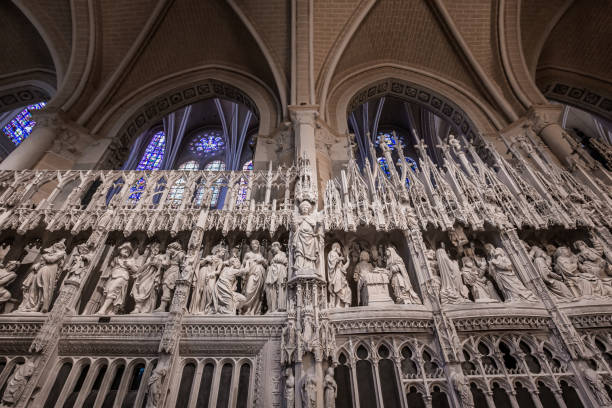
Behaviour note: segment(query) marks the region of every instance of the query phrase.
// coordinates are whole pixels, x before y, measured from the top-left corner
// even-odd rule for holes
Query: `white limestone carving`
[[[584,377],[590,390],[594,396],[598,404],[602,407],[608,407],[612,406],[612,401],[607,393],[605,385],[600,374],[592,368],[587,366],[583,371]]]
[[[340,308],[349,307],[351,303],[352,293],[347,280],[347,271],[350,261],[346,248],[343,255],[340,243],[336,242],[333,243],[327,259],[328,281],[328,290],[330,298],[330,307],[335,307]]]
[[[241,309],[247,300],[246,296],[236,291],[236,283],[238,276],[245,276],[251,272],[248,268],[242,268],[238,258],[233,257],[228,261],[224,263],[215,284],[214,298],[213,302],[216,302],[216,313],[223,314],[235,315],[239,309]]]
[[[289,407],[293,408],[295,405],[295,379],[293,374],[293,370],[291,368],[287,368],[285,374],[285,386],[284,393],[285,407]]]
[[[9,261],[6,266],[0,267],[0,306],[2,306],[6,303],[11,300],[12,296],[10,292],[7,288],[17,277],[17,273],[15,272],[18,267],[20,263],[17,261]]]
[[[470,389],[469,383],[463,374],[455,370],[451,375],[451,382],[458,395],[462,408],[474,408],[474,402],[471,390]]]
[[[489,274],[493,277],[504,298],[504,302],[537,302],[538,300],[532,292],[524,286],[516,274],[512,263],[504,249],[500,248],[496,248],[491,244],[484,245],[488,255]]]
[[[485,262],[485,267],[483,268],[477,266],[475,260],[470,257],[466,256],[462,258],[461,275],[464,283],[469,289],[475,302],[478,303],[499,302],[499,299],[493,286],[491,281],[486,277],[486,260],[482,260]]]
[[[386,256],[386,267],[391,276],[391,285],[396,303],[403,304],[421,304],[421,300],[412,288],[412,286],[403,260],[399,255],[396,248],[391,245],[386,248],[385,254]]]
[[[162,401],[163,387],[163,383],[168,371],[167,365],[162,362],[161,361],[153,371],[150,376],[147,383],[147,390],[148,396],[147,401],[146,408],[159,408]]]
[[[164,272],[161,284],[162,292],[160,306],[155,311],[163,312],[167,311],[167,308],[172,298],[172,294],[176,286],[176,282],[180,275],[186,255],[180,243],[176,242],[171,242],[166,249],[166,253],[169,259],[168,263],[168,267]]]
[[[440,291],[440,300],[442,304],[453,304],[467,302],[468,300],[468,288],[464,285],[459,267],[456,261],[450,259],[445,249],[444,243],[441,243],[441,247],[436,250],[437,267],[440,275],[441,286]]]
[[[334,371],[333,367],[328,367],[324,379],[324,408],[335,408],[336,404],[335,403],[337,395],[338,390],[337,384],[334,378]]]
[[[302,200],[299,205],[299,214],[294,217],[293,225],[292,246],[294,265],[296,273],[308,274],[319,275],[319,263],[322,235],[322,230],[320,221],[316,210],[313,210],[313,206],[308,200]]]
[[[529,253],[533,263],[551,293],[552,293],[561,300],[568,301],[574,298],[574,296],[566,284],[562,275],[552,268],[552,259],[544,250],[539,247],[534,245],[531,249]]]
[[[318,389],[315,377],[307,373],[301,380],[301,392],[302,408],[317,408],[317,389]]]
[[[251,240],[249,249],[244,256],[242,267],[248,271],[244,280],[242,293],[245,299],[241,306],[242,310],[242,314],[249,315],[261,314],[262,302],[262,296],[266,272],[267,262],[262,253],[262,249],[258,240]]]
[[[354,274],[353,278],[357,284],[357,306],[368,306],[368,298],[367,283],[366,276],[372,273],[374,268],[370,260],[370,255],[367,250],[362,250],[359,254],[359,261],[356,265],[354,269]]]
[[[217,312],[217,299],[215,291],[217,279],[224,266],[224,259],[228,251],[223,245],[219,244],[212,248],[212,254],[207,256],[200,260],[199,266],[193,276],[191,304],[189,310],[190,314],[211,314]]]
[[[279,242],[273,242],[270,248],[270,252],[272,257],[269,264],[264,285],[264,289],[266,296],[268,312],[272,312],[286,310],[287,297],[288,259]]]
[[[149,248],[148,258],[140,268],[136,275],[131,291],[131,295],[134,299],[135,305],[134,310],[130,313],[151,313],[155,308],[157,300],[157,293],[164,268],[167,268],[170,264],[169,255],[160,253],[160,243],[152,243]]]
[[[137,273],[139,269],[139,265],[137,260],[134,256],[134,251],[131,243],[127,242],[117,248],[117,254],[110,264],[110,271],[106,277],[102,277],[105,281],[103,288],[103,300],[102,304],[96,314],[102,315],[117,314],[124,306],[127,294],[127,290],[129,282],[132,276]]]
[[[32,265],[30,272],[22,284],[23,294],[23,299],[17,311],[26,312],[48,312],[50,308],[54,292],[62,265],[66,257],[66,247],[63,240],[43,250],[40,260]]]
[[[2,406],[11,406],[17,402],[21,396],[25,388],[28,381],[32,375],[36,367],[36,365],[32,359],[27,359],[24,363],[17,366],[12,375],[8,380],[2,399]]]
[[[89,268],[94,257],[93,246],[88,243],[84,243],[77,245],[76,250],[71,259],[69,264],[66,268],[66,280],[71,280],[77,282],[82,282],[84,272]]]

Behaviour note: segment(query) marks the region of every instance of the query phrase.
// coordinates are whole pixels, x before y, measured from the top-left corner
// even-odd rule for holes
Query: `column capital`
[[[318,115],[319,105],[289,105],[288,107],[292,121],[296,122],[301,125],[301,124],[310,125],[314,127],[316,123],[316,119]]]

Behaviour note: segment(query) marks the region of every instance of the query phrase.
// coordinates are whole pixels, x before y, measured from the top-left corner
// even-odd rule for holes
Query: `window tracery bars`
[[[212,191],[210,204],[210,208],[216,208],[218,203],[221,189],[221,184],[223,183],[223,179],[219,178],[214,184],[211,188]],[[220,160],[216,160],[207,164],[204,169],[206,171],[225,171],[225,163]],[[197,204],[200,205],[203,197],[204,192],[204,188],[199,188],[197,193],[196,200]]]
[[[183,198],[185,187],[185,181],[182,177],[178,179],[172,187],[170,193],[170,199],[175,206],[180,204]],[[184,163],[179,166],[178,170],[189,171],[195,171],[199,169],[199,162],[192,160]]]
[[[159,131],[154,134],[146,148],[142,157],[135,170],[157,170],[160,168],[162,160],[164,156],[166,141],[165,133],[163,131]]]
[[[46,103],[44,101],[36,104],[30,105],[25,108],[6,124],[2,130],[5,135],[16,145],[18,145],[31,134],[32,130],[36,124],[32,117],[31,111],[39,110],[45,107]]]

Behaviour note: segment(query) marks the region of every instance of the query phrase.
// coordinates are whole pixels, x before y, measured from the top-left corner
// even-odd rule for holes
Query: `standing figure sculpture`
[[[403,260],[397,252],[396,248],[392,246],[388,246],[386,250],[386,267],[391,276],[391,284],[396,303],[405,304],[422,304],[418,296],[413,289]]]
[[[272,259],[268,268],[264,285],[264,289],[267,301],[268,312],[273,312],[286,309],[286,296],[287,274],[287,267],[288,261],[287,256],[282,250],[281,244],[278,242],[273,242],[271,246]]]
[[[11,300],[12,296],[10,292],[7,288],[8,284],[9,285],[16,279],[17,275],[16,270],[20,263],[17,261],[9,261],[6,266],[0,268],[0,307],[10,300]]]
[[[50,307],[58,277],[58,273],[61,268],[66,256],[66,248],[63,240],[43,250],[39,261],[33,264],[31,271],[22,284],[23,294],[23,300],[18,309],[19,311],[30,312],[48,312]]]
[[[66,269],[66,278],[77,282],[82,282],[83,274],[91,264],[94,254],[92,251],[92,247],[87,243],[82,243],[76,247],[76,253],[73,255],[69,265]]]
[[[299,204],[299,215],[296,216],[293,225],[292,247],[294,264],[295,270],[304,273],[320,274],[317,267],[320,254],[320,243],[322,236],[320,225],[317,215],[312,210],[312,205],[309,201],[305,200]]]
[[[2,397],[2,406],[11,406],[18,402],[25,388],[28,381],[32,375],[36,366],[32,360],[28,359],[22,364],[17,366],[14,370],[12,375],[7,382],[6,388]]]
[[[290,408],[294,408],[295,400],[295,379],[293,373],[293,371],[290,367],[286,369],[285,380],[285,391],[284,395],[285,401],[285,407]]]
[[[327,370],[324,380],[324,408],[335,408],[335,403],[337,395],[337,384],[334,378],[334,370],[331,366]]]
[[[571,300],[573,297],[572,293],[563,281],[563,277],[558,273],[552,270],[552,261],[549,255],[541,248],[535,245],[531,247],[529,254],[537,271],[538,271],[544,282],[550,291],[559,298],[565,300]]]
[[[161,406],[160,404],[162,401],[163,383],[168,371],[166,364],[160,363],[154,370],[151,374],[148,381],[148,394],[146,408],[157,408]]]
[[[369,274],[373,272],[374,267],[370,262],[370,256],[367,250],[362,250],[359,255],[359,261],[355,267],[353,276],[355,281],[357,284],[357,306],[368,306],[368,299],[367,282],[365,277]]]
[[[216,245],[212,250],[212,254],[207,256],[199,262],[199,266],[193,277],[193,286],[192,297],[189,312],[192,314],[211,314],[216,312],[217,305],[216,304],[215,289],[217,277],[220,273],[223,267],[223,259],[225,258],[227,251],[225,247],[221,245]]]
[[[330,307],[342,308],[350,306],[352,295],[347,279],[347,271],[350,261],[348,258],[348,253],[342,255],[340,243],[334,242],[328,255],[327,266],[328,264],[328,291],[330,295]]]
[[[132,245],[127,242],[118,247],[118,255],[111,261],[110,268],[111,269],[103,288],[103,295],[104,301],[97,313],[98,315],[115,314],[123,307],[126,299],[128,285],[131,275],[135,274],[139,268],[138,262],[132,257],[133,253]]]
[[[489,273],[495,280],[504,298],[504,302],[515,302],[520,301],[533,302],[537,302],[538,300],[531,291],[526,288],[515,273],[513,265],[505,251],[501,248],[496,248],[491,244],[486,244],[485,248],[489,256]]]
[[[155,308],[157,300],[157,293],[163,269],[169,266],[169,260],[168,255],[160,253],[160,243],[153,243],[150,247],[149,259],[139,268],[132,289],[131,294],[135,302],[134,310],[130,313],[151,313]]]
[[[612,287],[603,283],[602,278],[607,276],[606,271],[607,267],[607,263],[603,258],[603,250],[599,251],[586,245],[584,241],[579,240],[574,243],[574,246],[578,252],[578,270],[581,274],[582,277],[590,282],[593,289],[593,295],[602,296],[612,295]]]
[[[185,258],[185,254],[180,243],[176,242],[171,242],[166,249],[166,253],[169,259],[168,264],[169,265],[163,276],[162,287],[162,295],[160,305],[155,311],[158,312],[166,312],[172,296],[172,294],[176,285],[176,281],[179,277]]]
[[[554,271],[563,278],[574,297],[589,297],[593,296],[593,290],[592,286],[588,280],[584,279],[578,271],[578,260],[577,256],[573,254],[569,248],[565,246],[559,246],[555,252],[555,258]]]
[[[467,256],[462,258],[462,265],[461,274],[465,285],[469,288],[473,298],[476,303],[499,302],[499,300],[495,293],[491,283],[485,275],[486,271],[477,267],[473,259]]]
[[[445,249],[444,243],[441,243],[441,247],[436,250],[436,258],[441,281],[440,300],[443,304],[454,304],[468,301],[468,290],[463,283],[459,269],[459,267],[456,262],[450,259]]]
[[[243,285],[242,289],[245,299],[242,305],[242,311],[244,315],[254,315],[261,314],[262,300],[262,295],[267,263],[261,252],[260,244],[258,240],[252,240],[250,244],[250,248],[244,256],[243,264],[243,268],[248,271],[243,281]]]
[[[223,314],[235,315],[238,309],[241,308],[246,300],[245,296],[235,290],[237,278],[238,276],[245,275],[248,271],[248,269],[241,268],[240,261],[236,258],[231,258],[222,269],[216,281],[214,296],[216,304],[216,313]]]
[[[317,408],[317,385],[315,377],[311,375],[307,374],[302,378],[301,395],[302,404],[302,408]]]

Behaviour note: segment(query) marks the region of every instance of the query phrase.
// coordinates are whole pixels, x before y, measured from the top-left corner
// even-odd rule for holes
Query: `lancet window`
[[[161,167],[161,163],[164,157],[166,141],[165,134],[163,131],[158,131],[153,136],[135,170],[157,170]]]
[[[23,140],[29,136],[36,124],[32,117],[31,111],[39,110],[45,107],[45,102],[42,102],[30,105],[26,107],[18,113],[3,127],[2,131],[15,145],[19,145]]]

